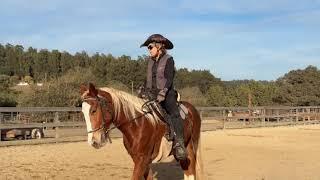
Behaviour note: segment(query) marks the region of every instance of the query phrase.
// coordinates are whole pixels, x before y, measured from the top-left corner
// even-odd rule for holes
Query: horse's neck
[[[126,118],[122,112],[116,119],[115,121],[116,125],[121,125],[117,128],[124,134],[126,134],[131,133],[138,129],[139,128],[139,124],[140,118],[136,119],[128,119],[127,116]]]
[[[155,133],[154,130],[154,128],[155,130],[157,125],[152,125],[152,123],[142,114],[138,113],[136,116],[129,119],[125,117],[123,111],[118,117],[116,121],[114,122],[122,124],[118,129],[120,130],[124,137],[128,138],[126,139],[131,139],[140,137],[142,133]]]
[[[126,117],[122,103],[119,108],[120,108],[113,122],[115,126],[117,126],[118,130],[120,130],[124,137],[128,139],[130,141],[139,138],[143,139],[141,136],[142,133],[150,134],[155,133],[156,128],[158,132],[158,127],[162,126],[156,123],[154,124],[145,116],[141,113],[137,113],[134,117]],[[115,110],[115,106],[114,109],[112,110]],[[162,129],[164,128],[159,128]]]

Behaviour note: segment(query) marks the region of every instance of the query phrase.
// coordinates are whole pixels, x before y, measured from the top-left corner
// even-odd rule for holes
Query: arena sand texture
[[[293,180],[315,180],[320,178],[320,143],[319,139],[320,135],[320,125],[268,128],[239,129],[235,130],[223,130],[207,132],[202,132],[202,152],[203,162],[206,179],[227,180],[284,180],[288,179]],[[122,139],[114,139],[112,144],[108,144],[101,149],[97,150],[91,147],[86,142],[51,144],[22,146],[0,147],[0,179],[10,179],[14,180],[21,179],[74,179],[78,180],[93,179],[114,179],[118,180],[130,178],[133,164],[122,144]],[[183,175],[176,162],[170,162],[170,157],[166,162],[152,165],[155,179],[169,180],[172,179],[183,179]]]

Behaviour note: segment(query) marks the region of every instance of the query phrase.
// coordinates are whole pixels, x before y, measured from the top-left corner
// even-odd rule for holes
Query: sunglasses
[[[151,50],[155,47],[154,45],[151,45],[147,46],[148,49]]]

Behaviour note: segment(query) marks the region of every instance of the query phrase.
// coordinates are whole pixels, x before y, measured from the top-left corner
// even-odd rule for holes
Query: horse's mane
[[[105,87],[99,89],[110,94],[113,102],[114,108],[114,113],[117,118],[120,113],[121,109],[121,105],[122,106],[125,116],[128,120],[132,119],[141,115],[145,112],[142,111],[142,106],[145,102],[144,100],[136,96],[134,96],[130,94],[123,91]],[[149,113],[144,116],[154,125],[160,120],[157,116],[153,116],[153,115]]]

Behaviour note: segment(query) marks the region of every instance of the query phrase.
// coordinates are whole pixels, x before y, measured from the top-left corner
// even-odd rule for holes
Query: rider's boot
[[[175,133],[173,146],[175,153],[175,155],[176,159],[181,160],[185,160],[187,158],[187,154],[186,149],[184,144],[183,127],[183,122],[181,118],[182,117],[180,117],[172,119],[172,123],[174,128]]]

